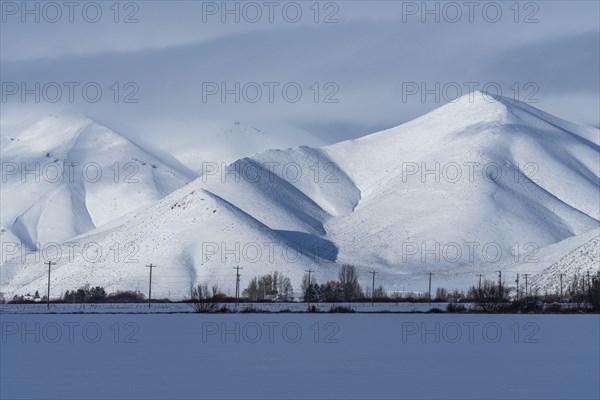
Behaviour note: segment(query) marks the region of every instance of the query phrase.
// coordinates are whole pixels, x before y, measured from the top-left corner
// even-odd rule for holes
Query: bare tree
[[[247,287],[247,288],[243,290],[242,295],[242,296],[251,300],[251,301],[255,301],[259,300],[260,294],[260,292],[258,284],[258,278],[254,277],[250,282]]]
[[[306,301],[308,300],[313,301],[317,301],[316,294],[317,281],[314,275],[310,276],[310,283],[309,280],[309,274],[305,273],[302,280],[301,287],[303,295],[303,300]]]
[[[272,300],[282,300],[286,301],[290,299],[293,291],[290,279],[277,271],[270,274],[263,275],[259,277],[254,277],[243,292],[243,296],[248,298],[253,301],[263,300],[267,299]]]
[[[345,302],[346,301],[351,301],[362,297],[362,290],[358,281],[358,275],[355,266],[347,264],[343,264],[341,268],[339,275],[339,280],[342,287]]]
[[[388,295],[384,288],[380,285],[379,287],[375,288],[375,290],[373,294],[373,298],[376,299],[382,300],[384,299],[388,299]]]
[[[447,301],[448,299],[448,293],[446,289],[444,288],[438,287],[436,290],[435,300],[438,301]]]
[[[277,289],[280,302],[281,301],[291,301],[293,293],[293,288],[290,278],[280,275],[277,281]]]
[[[209,291],[207,283],[201,283],[196,286],[191,288],[191,301],[194,308],[195,312],[202,313],[208,313],[217,311],[220,307],[220,303],[215,300],[218,294],[220,294],[217,286],[216,285],[212,287],[212,295]]]
[[[510,290],[505,286],[500,287],[497,283],[486,279],[481,286],[473,286],[469,289],[468,296],[470,298],[480,307],[485,311],[492,311],[496,310],[500,307],[499,304],[506,300]]]

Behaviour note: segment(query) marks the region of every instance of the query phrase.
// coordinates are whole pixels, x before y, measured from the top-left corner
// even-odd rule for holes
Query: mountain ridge
[[[184,297],[197,282],[217,283],[230,292],[232,267],[243,266],[245,278],[277,270],[286,274],[298,285],[306,269],[313,269],[318,280],[335,279],[340,263],[356,264],[363,279],[366,271],[377,270],[388,289],[422,288],[427,271],[436,273],[442,286],[465,288],[466,277],[481,271],[517,268],[529,247],[541,249],[590,232],[600,226],[600,203],[598,130],[566,122],[529,106],[503,98],[488,101],[485,93],[475,92],[473,102],[466,96],[405,124],[360,138],[318,148],[302,146],[285,150],[271,150],[243,158],[221,169],[205,174],[147,207],[133,211],[106,226],[77,237],[81,243],[95,242],[103,250],[117,243],[135,243],[138,248],[136,263],[113,262],[105,255],[92,267],[98,283],[114,291],[143,287],[148,262],[163,267],[154,292]],[[21,263],[12,262],[3,267],[2,285],[13,291],[30,290],[44,283],[44,270],[30,264],[29,272],[20,271]],[[57,290],[71,289],[84,282],[80,277],[84,262],[79,254],[73,262],[57,264]],[[497,259],[489,255],[489,248],[499,252]]]
[[[187,170],[173,168],[132,141],[89,119],[81,116],[55,116],[51,115],[11,136],[2,150],[3,168],[2,215],[3,241],[20,242],[29,249],[35,249],[47,243],[63,241],[109,222],[140,206],[155,201],[193,179]]]

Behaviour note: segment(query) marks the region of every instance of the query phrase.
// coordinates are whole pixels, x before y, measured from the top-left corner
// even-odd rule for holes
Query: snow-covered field
[[[102,399],[106,398],[149,399],[167,398],[258,399],[304,398],[309,399],[409,399],[599,399],[600,393],[600,315],[525,315],[311,314],[234,314],[218,315],[176,314],[160,315],[88,314],[66,315],[1,314],[0,398]]]

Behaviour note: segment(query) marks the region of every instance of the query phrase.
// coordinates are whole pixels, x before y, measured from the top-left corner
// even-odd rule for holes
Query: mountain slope
[[[22,243],[26,249],[37,249],[49,243],[63,241],[113,220],[139,207],[156,201],[193,179],[195,175],[182,166],[170,165],[122,136],[88,119],[82,117],[50,116],[3,140],[2,153],[2,187],[1,195],[2,209],[1,218],[3,242]]]
[[[466,96],[416,120],[396,128],[349,142],[343,142],[327,148],[327,152],[340,168],[348,173],[361,191],[363,199],[354,212],[332,222],[329,227],[334,243],[354,244],[339,251],[344,260],[360,259],[371,263],[398,264],[402,257],[400,243],[418,243],[418,253],[402,265],[411,271],[465,263],[464,255],[456,262],[422,262],[426,246],[441,246],[455,244],[464,252],[468,250],[466,243],[498,245],[503,251],[503,259],[511,258],[511,245],[516,242],[522,245],[532,242],[541,247],[587,231],[597,226],[600,215],[598,130],[568,124],[521,103],[477,93],[472,101]],[[465,264],[484,262],[481,252],[476,251],[474,260]]]
[[[600,228],[578,236],[566,239],[558,243],[548,246],[535,254],[532,259],[515,266],[510,269],[513,274],[520,273],[526,273],[530,275],[530,285],[532,292],[537,291],[541,294],[547,293],[554,294],[560,293],[560,280],[559,275],[563,273],[563,287],[564,293],[576,277],[582,278],[589,272],[593,275],[600,264]]]
[[[319,149],[306,147],[269,151],[238,160],[224,169],[219,167],[153,205],[125,216],[76,240],[82,243],[93,241],[104,251],[101,260],[92,266],[80,257],[56,266],[57,291],[71,289],[82,283],[99,284],[115,289],[143,288],[146,272],[145,264],[154,263],[163,269],[155,290],[162,296],[171,291],[183,296],[191,284],[201,281],[216,282],[229,291],[235,283],[232,266],[243,266],[242,287],[252,276],[276,270],[289,274],[297,289],[305,269],[314,269],[318,280],[335,279],[341,263],[357,264],[364,284],[372,268],[379,272],[378,279],[389,290],[424,290],[428,271],[436,274],[434,286],[463,287],[473,283],[476,273],[501,270],[512,271],[529,255],[531,248],[540,249],[584,234],[600,226],[599,130],[568,123],[519,102],[476,92],[399,127]],[[7,292],[31,291],[43,284],[44,268],[15,260],[3,267],[2,284]],[[136,263],[113,262],[107,254],[114,243],[133,244],[140,254]],[[262,257],[256,258],[248,251],[259,251]],[[280,249],[271,257],[270,246]]]

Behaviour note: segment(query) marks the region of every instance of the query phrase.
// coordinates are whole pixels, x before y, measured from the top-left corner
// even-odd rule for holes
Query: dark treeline
[[[540,293],[539,289],[521,284],[517,287],[508,287],[504,283],[486,280],[469,288],[466,292],[457,290],[449,291],[440,287],[432,294],[415,292],[401,293],[395,292],[389,293],[381,286],[363,288],[359,283],[357,267],[346,264],[340,268],[337,280],[330,280],[319,283],[313,274],[305,273],[301,283],[301,296],[299,300],[310,303],[363,302],[429,302],[450,303],[449,310],[460,311],[465,308],[457,305],[461,303],[475,303],[479,310],[486,312],[531,312],[547,310],[561,311],[561,304],[570,303],[569,309],[583,309],[600,310],[600,271],[593,275],[576,275],[566,284],[562,293]],[[260,276],[253,277],[247,287],[241,291],[241,302],[287,302],[294,301],[292,281],[278,271]],[[52,300],[53,303],[122,303],[147,301],[145,295],[138,291],[121,291],[110,293],[100,286],[93,287],[87,286],[66,291],[60,300]],[[237,299],[226,295],[214,284],[210,289],[205,282],[191,288],[188,298],[182,301],[192,303],[200,310],[214,310],[221,303],[231,303]],[[46,296],[41,297],[38,291],[34,295],[14,296],[10,303],[23,303],[46,302]],[[170,302],[169,299],[153,299],[152,302]]]
[[[135,303],[145,301],[145,295],[138,291],[120,291],[109,293],[102,287],[98,286],[94,287],[86,286],[73,290],[67,290],[60,299],[51,300],[52,303]],[[14,296],[11,302],[15,304],[24,303],[47,302],[47,296],[40,297],[37,290],[34,296],[27,295],[23,296]]]
[[[243,298],[253,301],[260,301],[269,300],[289,302],[293,300],[293,287],[290,279],[282,274],[277,272],[273,272],[259,277],[254,277],[248,286],[242,293]]]

